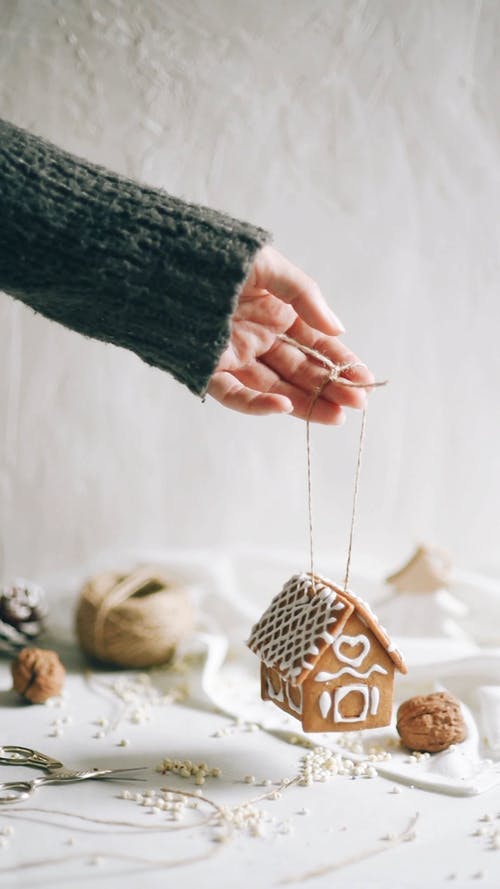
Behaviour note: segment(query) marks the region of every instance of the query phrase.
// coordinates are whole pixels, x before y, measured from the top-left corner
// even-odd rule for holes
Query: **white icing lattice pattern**
[[[335,654],[342,662],[350,664],[350,672],[355,676],[359,675],[352,665],[365,656],[370,646],[369,638],[363,634],[356,636],[339,636],[354,610],[361,621],[373,634],[390,657],[397,669],[406,674],[406,666],[401,654],[392,643],[385,629],[381,627],[369,605],[349,590],[342,590],[324,578],[316,576],[314,586],[310,574],[301,573],[292,577],[273,600],[258,622],[254,626],[247,644],[266,666],[276,668],[282,677],[300,685],[304,680],[306,673],[314,667],[324,648],[338,638]],[[359,641],[363,646],[363,652],[353,659],[340,649],[341,644],[351,645]],[[372,669],[386,674],[386,669],[376,665]],[[321,673],[317,681],[326,681]]]
[[[334,633],[330,632],[338,619],[335,612],[340,613],[345,609],[344,603],[337,599],[337,593],[316,581],[314,594],[311,578],[304,573],[292,577],[272,602],[252,631],[248,645],[262,660],[269,667],[277,667],[285,678],[294,679],[305,669],[311,669],[314,664],[308,661],[309,657],[315,658],[319,653],[317,641],[322,639],[327,645],[334,641]]]

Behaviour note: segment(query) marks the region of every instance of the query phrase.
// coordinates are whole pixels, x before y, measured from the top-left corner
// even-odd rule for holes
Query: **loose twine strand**
[[[362,458],[366,434],[366,423],[367,409],[365,407],[362,413],[362,417],[357,457],[352,507],[350,528],[346,564],[344,584],[344,593],[348,589],[352,551],[358,496]]]
[[[298,348],[302,353],[319,361],[328,372],[321,384],[316,390],[311,400],[306,418],[307,489],[310,571],[314,591],[315,593],[314,544],[312,496],[311,447],[310,421],[314,407],[328,385],[333,382],[347,387],[368,389],[386,385],[387,381],[374,382],[369,384],[353,381],[345,378],[341,375],[358,366],[365,366],[360,362],[350,362],[342,364],[337,364],[317,350],[300,343],[283,333],[279,338],[283,341]],[[344,579],[344,592],[348,589],[359,489],[362,459],[366,435],[366,423],[367,407],[362,411],[362,417],[357,456],[352,504],[351,517],[346,559],[346,565]]]

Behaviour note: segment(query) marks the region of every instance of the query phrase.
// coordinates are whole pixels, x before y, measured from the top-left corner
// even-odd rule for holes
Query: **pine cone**
[[[41,587],[34,583],[19,579],[11,585],[3,587],[0,593],[0,648],[11,651],[24,646],[41,632],[44,620],[47,614],[47,609],[44,591]]]

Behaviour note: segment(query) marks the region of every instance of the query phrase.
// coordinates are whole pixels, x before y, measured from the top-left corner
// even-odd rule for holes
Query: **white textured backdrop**
[[[345,340],[392,385],[372,397],[361,491],[355,561],[385,570],[394,567],[419,539],[448,545],[463,566],[500,571],[499,391],[500,3],[490,0],[114,0],[0,0],[0,114],[77,153],[192,200],[204,202],[273,230],[276,245],[314,276],[349,330]],[[291,418],[253,419],[227,412],[211,401],[203,405],[169,377],[147,367],[127,352],[79,338],[0,294],[0,493],[1,575],[45,576],[75,572],[114,550],[264,547],[273,551],[306,550],[304,426]],[[350,415],[346,428],[314,430],[315,513],[318,548],[328,557],[344,551],[360,415]]]

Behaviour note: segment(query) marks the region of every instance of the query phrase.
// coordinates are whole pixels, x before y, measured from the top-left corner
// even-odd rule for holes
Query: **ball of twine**
[[[194,613],[187,590],[173,584],[160,567],[147,565],[140,567],[128,574],[108,571],[92,577],[81,590],[76,613],[76,626],[78,638],[83,651],[90,657],[102,662],[122,667],[141,668],[163,664],[171,660],[177,645],[189,635],[194,625]]]

